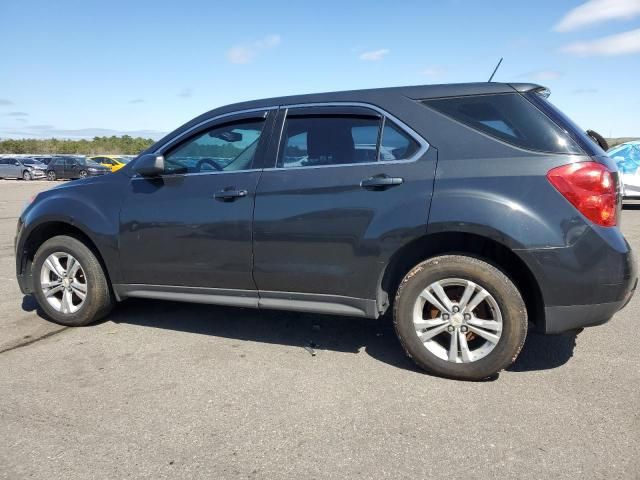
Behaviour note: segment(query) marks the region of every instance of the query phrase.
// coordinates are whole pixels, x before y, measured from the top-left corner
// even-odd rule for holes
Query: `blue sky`
[[[425,1],[248,1],[220,2],[200,0],[164,1],[137,1],[4,0],[0,6],[0,137],[78,137],[117,133],[157,137],[207,110],[232,102],[270,96],[359,88],[487,80],[498,58],[505,57],[495,81],[535,82],[551,87],[551,100],[585,128],[594,128],[606,136],[640,136],[640,0],[539,1],[533,2],[458,0]]]

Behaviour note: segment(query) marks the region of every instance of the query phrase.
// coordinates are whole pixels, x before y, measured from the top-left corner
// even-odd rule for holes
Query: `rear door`
[[[4,178],[8,177],[8,162],[9,160],[5,158],[0,158],[0,178]]]
[[[378,109],[359,106],[317,105],[280,110],[280,139],[271,150],[273,164],[264,171],[257,189],[254,228],[254,277],[259,290],[267,297],[273,292],[293,292],[374,299],[380,276],[391,254],[412,239],[425,234],[437,152],[412,130]]]

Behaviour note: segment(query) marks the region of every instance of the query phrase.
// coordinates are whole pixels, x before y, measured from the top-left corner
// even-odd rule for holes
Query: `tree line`
[[[0,139],[0,153],[19,154],[80,154],[85,155],[110,154],[135,155],[146,149],[154,143],[153,139],[122,135],[124,136],[95,137],[91,140],[81,139],[82,140],[59,139],[54,138],[48,139]]]

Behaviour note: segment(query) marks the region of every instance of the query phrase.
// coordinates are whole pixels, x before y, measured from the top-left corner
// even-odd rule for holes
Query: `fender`
[[[26,243],[34,232],[48,224],[59,223],[68,225],[80,231],[93,243],[101,257],[112,282],[116,282],[120,278],[118,241],[119,225],[119,214],[123,197],[122,192],[127,177],[112,175],[70,183],[41,193],[37,198],[21,215],[22,225],[16,240],[16,259],[19,263],[25,251]],[[112,176],[121,178],[107,178]],[[122,186],[119,190],[117,184]]]

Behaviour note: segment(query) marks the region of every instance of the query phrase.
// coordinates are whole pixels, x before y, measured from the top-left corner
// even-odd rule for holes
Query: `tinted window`
[[[354,116],[346,115],[311,115],[301,116],[291,115],[286,118],[278,167],[289,168],[312,166],[361,163],[377,161],[377,148],[380,124],[380,120],[375,117]]]
[[[416,153],[420,145],[397,126],[387,119],[384,126],[381,142],[379,159],[383,161],[408,159]]]
[[[582,151],[567,133],[559,127],[547,116],[524,97],[516,93],[512,94],[484,95],[437,99],[424,101],[424,104],[475,129],[511,144],[522,148],[539,151],[557,153],[582,153]]]
[[[165,156],[165,173],[174,174],[220,171],[233,171],[250,169],[264,125],[264,120],[251,119],[218,126],[204,132],[180,145]]]
[[[595,141],[587,135],[585,131],[577,125],[567,116],[547,99],[543,96],[534,92],[530,92],[525,95],[530,101],[544,112],[558,125],[569,134],[572,139],[589,155],[604,155],[605,153]]]

